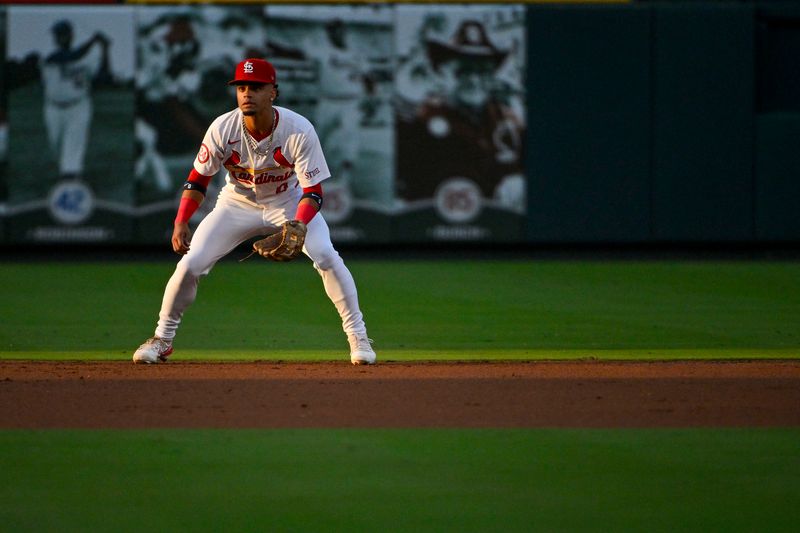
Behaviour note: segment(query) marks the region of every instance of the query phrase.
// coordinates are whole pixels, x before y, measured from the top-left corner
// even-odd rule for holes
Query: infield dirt
[[[137,365],[127,362],[54,362],[0,361],[0,428],[236,428],[355,427],[364,428],[443,427],[486,428],[537,427],[800,427],[800,361],[638,362],[382,363],[373,367],[354,367],[347,363],[291,363],[287,362],[219,363],[172,362],[158,365]]]

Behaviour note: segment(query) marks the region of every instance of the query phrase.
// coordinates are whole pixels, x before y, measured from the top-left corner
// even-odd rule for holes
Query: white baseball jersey
[[[238,108],[215,119],[208,129],[194,163],[194,168],[198,173],[213,177],[223,166],[227,169],[226,182],[221,194],[236,195],[236,199],[250,204],[264,207],[281,203],[287,199],[299,196],[302,188],[311,187],[331,176],[319,141],[313,125],[304,116],[285,108],[274,106],[277,122],[271,135],[257,143],[258,154],[251,145],[254,140],[244,128],[242,113]]]
[[[73,52],[58,52],[51,55],[42,65],[42,78],[45,95],[45,102],[57,105],[67,105],[87,98],[91,89],[92,79],[98,72],[100,65],[100,55],[93,49],[81,57],[77,57]]]

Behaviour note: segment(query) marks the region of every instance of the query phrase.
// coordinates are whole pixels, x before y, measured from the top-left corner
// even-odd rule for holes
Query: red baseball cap
[[[253,83],[274,84],[276,81],[276,73],[275,69],[271,63],[263,59],[254,58],[250,58],[242,61],[237,65],[234,79],[228,82],[229,85],[234,85],[248,83]]]

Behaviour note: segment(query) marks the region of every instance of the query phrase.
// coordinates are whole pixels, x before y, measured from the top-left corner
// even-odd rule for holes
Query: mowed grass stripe
[[[173,530],[206,531],[532,531],[629,531],[791,531],[800,519],[800,454],[797,447],[800,430],[794,429],[596,430],[294,430],[0,431],[0,517],[6,530],[112,531]]]
[[[580,357],[647,358],[664,354],[669,358],[700,357],[797,357],[800,352],[800,264],[791,262],[479,261],[381,261],[347,260],[358,284],[361,302],[370,334],[382,354],[396,360],[440,358],[493,359]],[[0,267],[0,282],[5,287],[0,310],[0,358],[41,357],[67,358],[128,356],[154,329],[164,286],[174,267],[173,262],[150,263],[8,263]],[[223,261],[201,282],[197,301],[186,313],[176,341],[176,356],[195,358],[285,358],[287,354],[302,358],[338,359],[346,356],[347,346],[338,316],[324,293],[320,278],[306,259],[290,264]]]
[[[688,361],[693,360],[722,361],[779,360],[796,359],[800,357],[800,349],[710,349],[596,350],[583,349],[567,350],[385,350],[378,345],[379,361],[384,363],[397,362],[461,361],[468,362],[503,361],[566,361],[587,360],[610,361]],[[174,361],[230,362],[254,361],[297,362],[340,362],[349,364],[349,354],[345,346],[338,350],[209,350],[179,349],[170,358]],[[114,351],[55,351],[45,352],[33,351],[6,353],[1,359],[27,361],[130,361],[133,350]]]

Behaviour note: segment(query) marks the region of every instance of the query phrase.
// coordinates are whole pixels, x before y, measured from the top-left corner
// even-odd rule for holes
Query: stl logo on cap
[[[267,60],[256,58],[250,58],[244,60],[237,65],[234,79],[228,82],[231,85],[246,83],[251,83],[272,84],[276,83],[276,74],[274,66]]]

